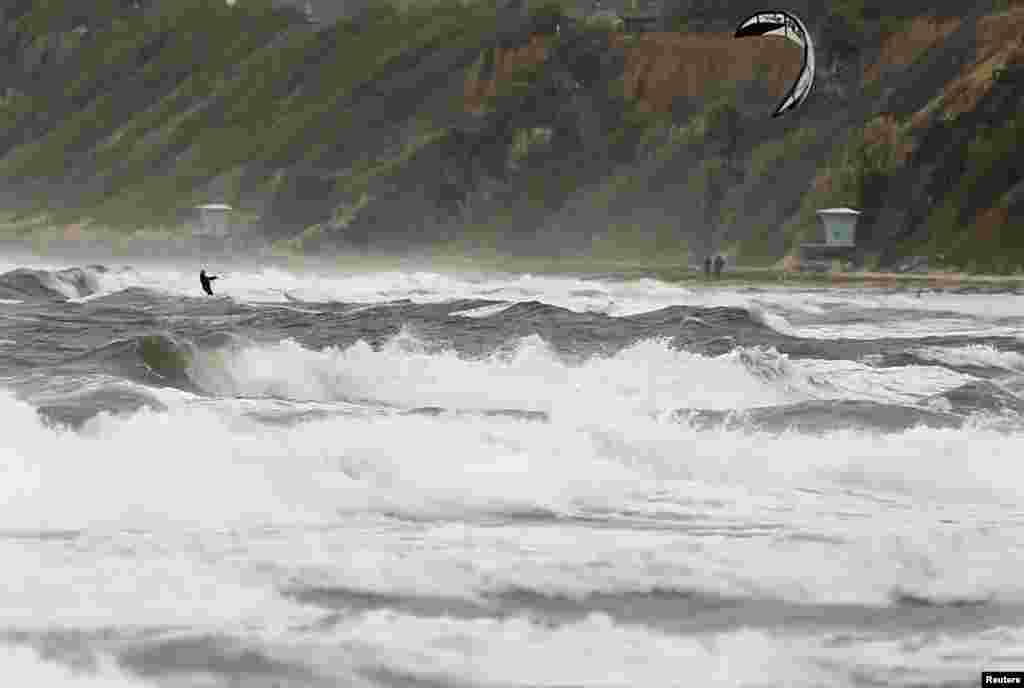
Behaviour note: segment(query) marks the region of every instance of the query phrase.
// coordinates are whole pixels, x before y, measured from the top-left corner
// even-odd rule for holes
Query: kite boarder
[[[216,276],[209,276],[205,273],[205,269],[201,269],[199,277],[203,291],[208,295],[212,296],[213,294],[211,286],[212,281],[219,278]]]

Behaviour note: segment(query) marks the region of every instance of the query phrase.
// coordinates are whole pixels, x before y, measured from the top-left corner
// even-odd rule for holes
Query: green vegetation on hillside
[[[104,176],[103,188],[80,200],[73,214],[84,214],[113,224],[168,220],[177,208],[192,203],[204,183],[241,166],[262,163],[272,170],[310,157],[325,133],[359,123],[348,120],[345,102],[361,84],[372,83],[390,64],[413,51],[476,41],[493,19],[492,11],[477,3],[443,2],[400,7],[383,3],[373,7],[358,25],[345,20],[316,33],[269,9],[269,4],[239,3],[234,7],[198,0],[161,4],[158,11],[119,19],[75,55],[79,71],[64,92],[45,103],[15,99],[0,110],[9,130],[40,109],[66,113],[45,136],[15,149],[0,164],[0,174],[10,178],[58,178],[67,173],[68,153],[96,149],[89,159],[74,161],[88,173]],[[41,5],[20,20],[23,27],[43,27],[58,20],[50,3]],[[139,112],[125,107],[123,91],[140,91],[149,96]],[[68,108],[69,103],[84,103],[81,109]]]
[[[1014,262],[1024,251],[1024,224],[1020,221],[991,223],[982,218],[968,216],[963,209],[969,208],[969,196],[991,180],[992,172],[1005,168],[1006,160],[1018,154],[1020,143],[1024,138],[1024,114],[1019,113],[1009,121],[979,129],[968,145],[970,165],[946,199],[932,211],[928,219],[929,239],[928,249],[932,254],[945,257],[955,266],[975,271],[1010,273],[1021,263]]]
[[[967,80],[964,105],[950,108],[945,89],[971,66],[970,26],[918,53],[887,58],[881,42],[922,13],[942,13],[920,0],[895,7],[881,0],[831,0],[808,18],[817,33],[819,80],[810,100],[797,111],[772,121],[766,84],[779,78],[766,66],[695,88],[685,47],[648,35],[608,40],[623,28],[609,15],[589,17],[567,0],[531,2],[529,17],[482,0],[379,1],[353,17],[328,25],[310,25],[272,0],[143,2],[144,10],[116,0],[18,2],[0,26],[6,80],[0,93],[0,179],[21,220],[46,218],[55,237],[64,224],[81,223],[91,228],[177,227],[181,211],[203,201],[227,201],[261,223],[265,235],[290,251],[439,242],[453,249],[545,251],[548,245],[600,255],[684,261],[686,251],[726,251],[749,263],[773,263],[818,233],[820,207],[843,204],[862,209],[863,250],[874,257],[916,253],[962,268],[1008,272],[1024,265],[1020,194],[1019,141],[1024,140],[1024,82],[1008,56],[992,90]],[[747,6],[725,0],[693,7],[685,20],[695,30],[743,13]],[[993,3],[999,22],[1023,21],[1017,5]],[[863,73],[881,56],[910,69],[873,68],[870,88]],[[538,65],[539,49],[522,50],[537,33],[546,36],[547,58]],[[500,84],[484,83],[503,49]],[[18,231],[41,232],[39,226],[21,222]]]

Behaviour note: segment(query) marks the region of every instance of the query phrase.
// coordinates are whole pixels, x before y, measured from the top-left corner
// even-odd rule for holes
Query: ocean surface
[[[270,268],[228,269],[215,284],[216,298],[201,295],[196,266],[44,265],[37,260],[0,264],[0,677],[11,686],[320,688],[804,686],[976,686],[982,670],[1024,669],[1024,295],[978,291],[680,286],[651,280],[425,272],[299,273]]]

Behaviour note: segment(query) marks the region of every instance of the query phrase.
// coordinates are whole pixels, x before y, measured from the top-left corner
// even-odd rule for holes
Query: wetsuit
[[[204,270],[200,272],[200,280],[202,288],[207,295],[213,295],[211,285],[212,281],[219,278],[216,276],[207,276]]]

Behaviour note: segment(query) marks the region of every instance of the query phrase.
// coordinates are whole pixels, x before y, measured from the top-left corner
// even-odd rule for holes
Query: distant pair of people
[[[704,271],[706,277],[710,278],[713,269],[715,278],[720,278],[725,264],[725,259],[720,255],[715,257],[713,263],[710,256],[705,258],[704,263]]]

